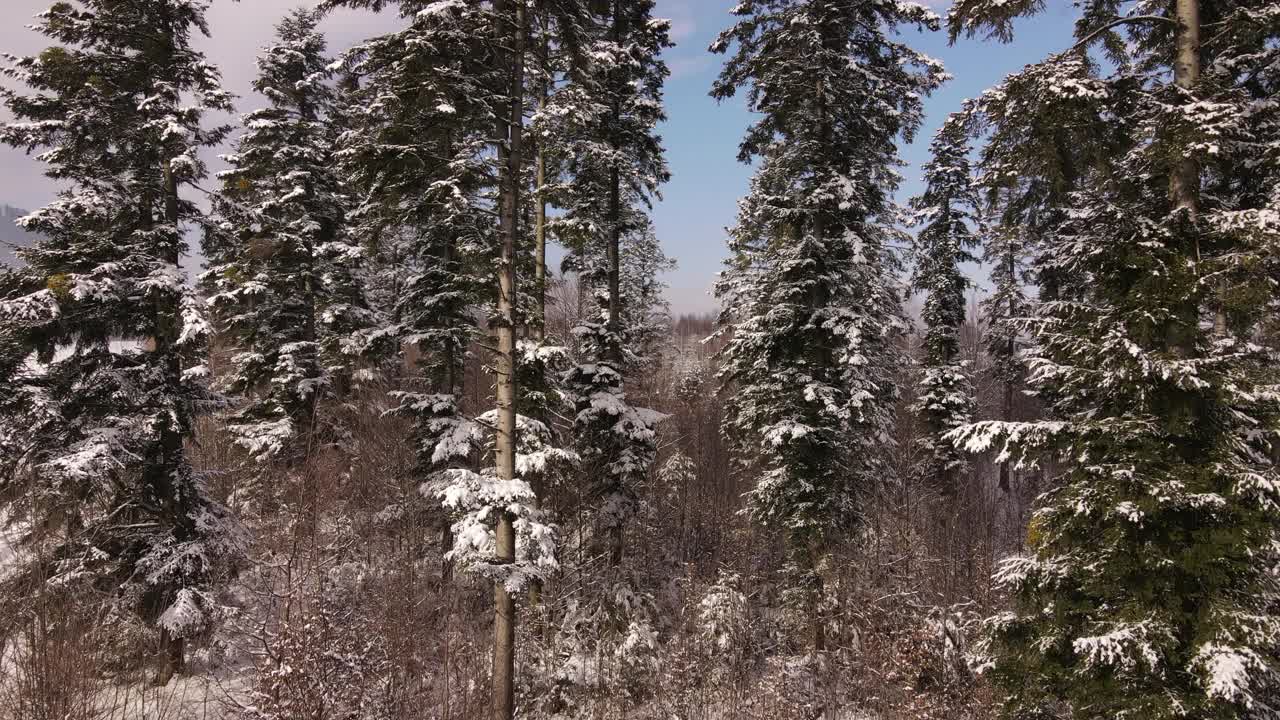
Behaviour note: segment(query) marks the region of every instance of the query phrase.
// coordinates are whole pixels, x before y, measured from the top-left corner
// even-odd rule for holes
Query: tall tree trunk
[[[1176,17],[1178,24],[1175,39],[1174,83],[1178,88],[1189,91],[1199,82],[1201,69],[1199,0],[1176,0]],[[1185,209],[1194,217],[1199,209],[1200,176],[1198,164],[1193,159],[1185,158],[1179,160],[1170,178],[1170,197],[1176,209]]]
[[[1011,422],[1013,417],[1014,383],[1012,379],[1006,376],[1003,381],[1002,421]],[[1009,460],[999,464],[999,488],[1002,493],[1008,494],[1011,490]],[[1013,252],[1009,250],[1003,259],[1006,264],[1006,270],[1009,274],[1010,282],[1016,282],[1016,259]],[[1006,348],[1007,357],[1011,362],[1016,351],[1016,340],[1010,336]],[[1008,317],[1012,317],[1016,310],[1012,294],[1009,299]]]
[[[1175,34],[1174,83],[1179,89],[1189,92],[1198,84],[1201,73],[1201,25],[1199,0],[1176,0],[1175,8],[1177,27]],[[1203,259],[1198,230],[1194,227],[1200,208],[1201,176],[1199,164],[1184,153],[1170,173],[1169,196],[1176,211],[1183,211],[1192,225],[1192,231],[1196,233],[1193,260],[1198,266]],[[1194,334],[1194,325],[1199,321],[1199,307],[1190,309],[1190,316],[1186,319],[1193,327],[1181,333],[1175,346],[1182,356],[1191,355],[1191,338]],[[1213,327],[1215,335],[1224,336],[1227,332],[1225,311],[1219,298],[1214,301],[1214,320]]]
[[[176,182],[170,163],[166,160],[162,164],[164,219],[165,224],[169,226],[174,234],[172,246],[163,248],[156,259],[177,267],[180,261],[178,244],[181,231],[179,225],[179,200]],[[178,337],[178,309],[172,300],[165,298],[157,303],[157,333],[154,339],[154,351],[165,355],[169,371],[177,371],[177,357],[172,347]]]
[[[187,519],[179,503],[173,481],[182,446],[181,431],[172,417],[166,415],[156,456],[151,458],[147,465],[145,482],[156,492],[161,504],[175,524],[174,533],[180,537],[186,534],[183,527]],[[175,346],[178,334],[179,311],[173,299],[162,296],[156,305],[156,333],[152,341],[153,351],[164,365],[165,380],[175,390],[181,381],[180,359]],[[172,246],[164,248],[157,259],[176,267],[180,261],[177,241],[180,236],[179,219],[179,201],[176,180],[168,160],[162,164],[164,221],[173,231]],[[155,684],[166,685],[174,675],[182,672],[185,665],[185,640],[160,627],[161,656]],[[163,613],[163,604],[168,600],[168,593],[162,591],[158,610]]]
[[[441,371],[437,381],[437,393],[448,395],[460,406],[462,394],[459,390],[460,374],[457,366],[458,350],[451,341],[445,341],[442,351]],[[450,516],[446,512],[442,521],[440,536],[440,546],[442,560],[441,569],[441,583],[449,583],[453,577],[453,563],[448,554],[452,549],[454,538]],[[444,242],[440,259],[447,272],[452,273],[455,269],[455,240],[451,237]]]
[[[611,336],[610,359],[617,363],[621,363],[622,349],[618,335],[621,329],[620,266],[621,219],[620,170],[617,164],[616,156],[620,143],[617,129],[621,119],[619,78],[615,78],[611,86],[614,95],[610,113],[609,144],[615,152],[615,159],[610,169],[608,211],[609,235],[607,239],[608,287],[608,329]],[[623,30],[622,0],[614,0],[612,10],[612,22],[611,39],[616,45],[621,42]]]
[[[1014,389],[1014,383],[1007,378],[1003,383],[1002,414],[1002,421],[1011,422],[1012,412]],[[999,463],[999,490],[1006,495],[1011,492],[1010,473],[1010,464],[1007,460]]]
[[[548,204],[544,189],[546,182],[546,156],[544,143],[539,142],[537,148],[535,181],[536,185],[535,228],[535,264],[534,271],[536,315],[533,336],[534,340],[540,343],[544,341],[546,336],[546,305],[547,283],[546,255],[547,211]],[[538,111],[543,112],[547,105],[549,94],[549,42],[545,26],[542,31],[540,56],[543,74],[538,102]]]
[[[167,629],[161,627],[160,634],[161,656],[161,667],[155,678],[155,685],[162,687],[167,685],[175,675],[182,673],[185,669],[185,639],[174,635]]]
[[[610,340],[606,358],[613,363],[620,376],[623,371],[623,350],[621,340],[620,249],[622,234],[621,182],[616,158],[620,145],[618,127],[621,121],[620,88],[621,78],[615,78],[611,85],[613,96],[610,117],[609,141],[616,157],[610,169],[608,209],[607,213],[609,232],[607,240],[608,290],[607,327]],[[610,529],[610,564],[614,567],[620,566],[624,553],[624,525],[620,519],[614,518],[614,524]],[[620,44],[625,30],[622,0],[613,0],[611,39],[616,44]],[[614,68],[615,74],[622,71]]]
[[[535,239],[534,275],[536,316],[533,321],[532,338],[538,345],[546,340],[546,297],[547,293],[546,244],[547,199],[544,191],[546,180],[546,161],[545,144],[539,140],[536,146],[534,239]],[[538,109],[540,113],[546,109],[549,93],[549,41],[545,25],[541,31],[540,53],[539,57],[542,75],[538,101]],[[534,508],[539,508],[545,491],[543,474],[535,471],[531,478]],[[536,610],[541,607],[542,585],[541,580],[535,579],[530,582],[529,599],[530,606]]]
[[[332,241],[337,230],[332,219],[326,218],[321,221],[316,239],[305,246],[300,261],[303,280],[299,289],[302,295],[303,313],[303,340],[307,348],[306,360],[310,371],[319,373],[320,363],[317,341],[317,303],[315,285],[316,249]],[[305,462],[313,446],[319,402],[319,392],[314,389],[309,405],[298,419],[301,432],[303,452],[300,457],[297,453],[292,453],[292,462]],[[314,123],[317,119],[316,111],[305,97],[299,102],[299,113],[303,120]],[[307,198],[315,198],[314,181],[309,177],[304,184]]]
[[[154,455],[149,457],[143,480],[156,496],[172,527],[172,533],[178,541],[187,540],[193,529],[175,481],[182,458],[183,430],[172,413],[166,413],[160,429],[160,439]],[[176,296],[160,293],[155,308],[155,335],[152,348],[163,368],[166,390],[177,393],[181,386],[181,360],[176,345],[180,330],[180,310]],[[180,261],[180,203],[177,183],[171,159],[165,158],[166,150],[161,146],[156,149],[161,163],[163,221],[172,233],[168,245],[158,249],[154,259],[178,269]],[[174,675],[183,671],[185,664],[185,640],[162,627],[160,631],[161,650],[160,667],[155,679],[156,685],[166,685]],[[157,74],[162,78],[174,62],[172,36],[157,60]],[[157,588],[158,612],[163,612],[174,588]],[[143,212],[148,226],[153,222],[152,210],[149,201]],[[167,11],[162,10],[162,26],[173,30]]]
[[[508,483],[515,479],[516,433],[516,267],[522,152],[525,25],[525,0],[499,0],[495,4],[498,23],[510,23],[509,84],[509,116],[500,120],[499,136],[500,184],[500,261],[498,271],[497,325],[498,343],[496,402],[497,406],[496,465],[498,481]],[[494,587],[495,609],[492,685],[492,711],[494,720],[511,720],[514,716],[514,666],[516,613],[514,597],[499,580]],[[513,563],[515,559],[515,535],[512,516],[504,511],[499,518],[496,530],[496,562]]]
[[[806,581],[810,583],[807,601],[810,618],[810,638],[813,650],[817,653],[824,653],[827,648],[825,605],[826,595],[831,586],[825,574],[827,568],[827,549],[825,539],[811,538],[806,541],[800,541],[805,544],[797,550],[804,554],[809,576]]]
[[[823,537],[806,539],[805,546],[799,550],[807,553],[808,568],[812,585],[808,598],[810,618],[811,643],[815,653],[824,653],[827,648],[825,609],[827,592],[831,588],[823,574],[828,553],[827,538]],[[820,76],[815,81],[815,113],[818,125],[819,147],[829,147],[832,132],[824,78]],[[824,253],[830,248],[826,243],[828,228],[827,206],[819,203],[813,210],[811,231],[814,238],[823,248]],[[833,300],[821,283],[814,282],[809,294],[809,313],[814,314]],[[820,371],[831,369],[835,365],[831,350],[824,347],[814,347],[809,349],[814,367]],[[826,170],[826,158],[814,157],[809,161],[815,173]],[[820,30],[824,48],[830,48],[833,42],[828,26],[823,25]],[[802,234],[804,230],[796,229]]]

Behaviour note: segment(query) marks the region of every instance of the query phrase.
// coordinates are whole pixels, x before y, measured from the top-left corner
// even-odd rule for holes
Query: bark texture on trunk
[[[1174,83],[1180,89],[1190,91],[1198,84],[1202,71],[1200,0],[1176,0],[1175,8],[1177,27],[1175,34]],[[1198,163],[1184,153],[1170,173],[1169,196],[1175,210],[1184,212],[1193,224],[1200,212],[1201,170]],[[1213,300],[1214,312],[1213,333],[1219,337],[1227,335],[1227,321],[1221,298]],[[1192,229],[1197,233],[1194,246],[1194,261],[1198,264],[1203,260],[1198,230]],[[1184,339],[1177,344],[1181,355],[1191,355],[1190,339]],[[1196,308],[1190,322],[1198,322],[1200,308]],[[1189,331],[1180,335],[1184,338],[1194,335]]]
[[[1184,90],[1191,90],[1199,81],[1201,69],[1200,46],[1200,23],[1199,0],[1177,0],[1176,7],[1178,26],[1175,37],[1174,81],[1176,86]],[[1170,197],[1176,209],[1185,209],[1194,217],[1199,211],[1200,175],[1197,163],[1188,157],[1178,162],[1170,178]]]
[[[160,635],[161,649],[161,666],[154,680],[155,685],[162,687],[167,685],[175,675],[183,673],[185,669],[185,638],[175,637],[167,629],[161,629]]]
[[[495,461],[498,481],[509,482],[515,478],[516,434],[516,270],[522,148],[525,28],[525,0],[499,0],[496,4],[498,22],[508,24],[511,51],[508,56],[510,76],[509,93],[509,116],[500,120],[499,134],[500,188],[500,259],[498,273],[497,323],[498,347],[496,387],[497,420]],[[514,667],[516,612],[513,594],[499,580],[494,587],[495,610],[492,685],[492,717],[496,720],[511,720],[514,716]],[[496,562],[511,563],[515,560],[515,535],[512,516],[503,512],[496,527]]]
[[[812,648],[817,654],[827,651],[826,620],[824,609],[827,591],[831,586],[825,573],[829,570],[826,543],[819,539],[811,539],[803,549],[809,575],[808,581],[813,585],[809,588],[808,611],[810,615],[810,629]]]

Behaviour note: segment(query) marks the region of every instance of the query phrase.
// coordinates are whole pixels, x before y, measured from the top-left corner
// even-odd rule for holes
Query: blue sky
[[[657,15],[672,19],[675,46],[666,57],[673,74],[665,91],[669,118],[662,130],[673,175],[653,216],[667,253],[680,265],[667,279],[673,312],[706,312],[716,307],[709,290],[726,254],[725,228],[733,224],[737,200],[747,188],[750,169],[736,162],[738,140],[751,119],[739,101],[718,104],[707,95],[723,57],[707,53],[708,44],[732,21],[729,11],[737,0],[657,0]],[[927,158],[928,140],[946,115],[1011,72],[1069,45],[1075,10],[1067,0],[1050,0],[1048,12],[1020,24],[1017,42],[1011,45],[963,39],[950,48],[943,33],[908,32],[903,39],[927,54],[942,60],[955,79],[926,102],[926,123],[915,144],[903,147],[905,166],[902,199],[919,190],[919,167]],[[263,104],[250,88],[257,50],[270,39],[275,21],[291,7],[315,0],[214,0],[209,19],[214,38],[200,44],[223,73],[227,87],[241,96],[237,106],[242,113]],[[42,176],[42,167],[20,152],[0,147],[0,202],[30,209],[49,201],[53,185]],[[47,40],[25,28],[26,19],[47,8],[51,0],[4,0],[4,22],[0,24],[0,50],[16,54],[37,53]],[[393,15],[343,11],[330,16],[324,26],[334,53],[400,23]],[[931,4],[941,12],[949,0],[932,0]]]

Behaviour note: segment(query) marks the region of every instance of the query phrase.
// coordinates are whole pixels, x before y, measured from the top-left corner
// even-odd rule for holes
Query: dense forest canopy
[[[903,199],[902,149],[923,131],[927,98],[952,78],[911,40],[929,32],[998,52],[1052,2],[955,0],[942,14],[906,0],[741,0],[708,52],[722,66],[708,93],[751,113],[735,158],[751,169],[715,288],[719,314],[674,316],[664,297],[665,255],[653,213],[672,174],[662,134],[674,31],[649,0],[327,0],[283,14],[256,61],[259,107],[240,115],[203,47],[212,0],[55,1],[34,22],[47,47],[8,59],[0,142],[26,153],[60,189],[53,202],[15,219],[23,242],[0,266],[0,719],[780,718],[1280,719],[1280,7],[1270,0],[1078,0],[1073,39],[936,119],[917,192]],[[349,47],[331,48],[320,27],[335,11],[381,12],[389,29]]]

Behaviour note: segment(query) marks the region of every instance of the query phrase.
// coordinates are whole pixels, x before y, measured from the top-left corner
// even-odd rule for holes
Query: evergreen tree
[[[626,350],[630,321],[623,283],[624,248],[634,239],[651,238],[647,208],[669,175],[656,125],[664,119],[662,88],[669,71],[659,55],[669,45],[669,23],[652,18],[653,2],[615,0],[596,16],[587,54],[593,61],[554,102],[559,112],[577,117],[557,137],[571,145],[573,157],[559,199],[565,211],[556,228],[572,252],[568,265],[578,272],[581,286],[597,305],[573,331],[582,345],[583,361],[569,372],[565,381],[577,404],[574,430],[583,473],[596,506],[595,521],[605,539],[604,547],[614,567],[623,560],[625,526],[634,513],[636,488],[656,459],[658,413],[630,405],[624,387],[629,368]]]
[[[991,269],[989,274],[992,290],[980,303],[981,317],[986,327],[984,338],[985,349],[991,361],[991,376],[999,385],[1001,394],[1000,421],[1014,420],[1014,396],[1023,383],[1024,370],[1019,354],[1019,335],[1018,322],[1031,316],[1032,306],[1025,290],[1029,276],[1024,264],[1029,250],[1024,238],[1025,228],[1017,224],[1008,224],[1002,217],[984,234],[983,260]],[[999,489],[1006,493],[1011,491],[1009,461],[999,462]]]
[[[813,648],[825,650],[825,624],[820,609],[826,598],[829,548],[859,517],[859,493],[888,478],[895,387],[892,334],[901,326],[897,263],[888,245],[894,211],[889,195],[896,185],[897,139],[910,139],[920,123],[921,101],[944,77],[939,65],[893,38],[901,27],[937,28],[938,19],[920,6],[903,2],[831,0],[753,0],[737,5],[738,22],[711,46],[721,54],[736,46],[711,94],[725,100],[747,87],[748,108],[759,115],[742,141],[739,160],[759,163],[730,240],[731,259],[717,286],[728,341],[721,355],[721,378],[730,393],[723,430],[754,482],[749,508],[757,520],[784,533],[799,601],[811,623]]]
[[[621,250],[620,294],[623,299],[624,346],[628,357],[627,364],[637,379],[654,377],[663,358],[666,339],[671,335],[670,308],[664,297],[666,286],[660,276],[675,269],[677,263],[665,254],[651,222],[644,218],[643,225],[625,237]]]
[[[517,479],[519,419],[517,413],[517,347],[518,261],[525,149],[523,144],[526,53],[528,44],[528,8],[525,0],[495,0],[489,36],[497,49],[494,60],[497,98],[495,120],[498,225],[496,291],[492,321],[496,338],[494,471],[482,512],[495,519],[493,565],[501,574],[494,577],[494,635],[492,688],[492,706],[495,719],[511,720],[515,713],[514,689],[516,609],[514,593],[522,588],[518,577],[507,572],[517,561],[516,508],[524,506],[532,493],[527,484]]]
[[[1089,2],[1077,26],[1078,45],[1011,78],[988,98],[995,136],[1053,136],[1055,126],[1079,131],[1073,192],[1056,198],[1040,244],[1041,264],[1055,280],[1054,292],[1021,327],[1030,335],[1030,382],[1055,419],[1036,423],[981,422],[953,434],[974,451],[1003,439],[1005,457],[1056,456],[1065,470],[1039,502],[1028,536],[1031,555],[1006,560],[997,577],[1014,598],[1015,609],[991,619],[992,675],[1007,695],[1006,711],[1012,717],[1225,718],[1274,717],[1280,665],[1280,617],[1276,617],[1276,533],[1280,478],[1268,451],[1280,413],[1268,364],[1275,360],[1251,342],[1263,314],[1258,298],[1273,290],[1277,278],[1264,248],[1277,240],[1275,196],[1260,191],[1253,160],[1275,151],[1274,63],[1280,20],[1273,3],[1181,0],[1122,9],[1119,2]],[[987,29],[1007,39],[1012,18],[1040,6],[976,0],[958,5],[951,18],[953,34]],[[1047,180],[1042,169],[1062,166],[1057,148],[998,146],[986,159],[1003,174]],[[1085,54],[1100,41],[1114,68],[1106,73]],[[1200,38],[1205,27],[1225,30]]]
[[[567,631],[548,637],[555,657],[566,656],[570,665],[604,656],[617,659],[618,682],[638,687],[638,676],[627,675],[630,669],[651,668],[655,657],[654,604],[626,563],[626,529],[635,517],[639,487],[656,457],[656,424],[662,415],[632,405],[627,381],[641,369],[637,344],[649,340],[660,271],[665,263],[646,212],[668,174],[655,126],[663,117],[662,88],[667,72],[658,55],[667,45],[668,22],[652,19],[652,2],[570,2],[558,10],[560,18],[543,44],[542,69],[553,81],[538,88],[539,105],[531,129],[537,152],[534,229],[536,254],[543,246],[536,233],[554,233],[569,250],[563,268],[577,274],[585,315],[572,331],[577,343],[573,366],[559,378],[530,378],[522,387],[522,412],[549,419],[551,405],[536,415],[530,400],[552,388],[570,403],[571,426],[565,430],[573,445],[580,485],[561,487],[590,504],[591,533],[584,538],[587,562],[574,568],[577,576],[591,578],[569,586],[558,600],[566,613],[556,624]],[[541,671],[556,696],[598,693],[594,683],[564,685],[560,662]],[[546,492],[552,509],[565,508],[554,485]],[[543,214],[541,202],[563,209],[553,217]],[[536,272],[532,293],[542,293]],[[533,76],[540,86],[546,77]]]
[[[206,174],[197,150],[220,143],[227,130],[203,126],[204,113],[231,109],[217,73],[191,45],[194,32],[206,33],[205,3],[192,0],[85,0],[77,6],[60,1],[40,15],[36,28],[56,43],[36,56],[16,59],[7,73],[33,90],[31,95],[5,89],[2,97],[16,120],[0,128],[0,141],[41,154],[49,175],[63,187],[56,201],[22,219],[21,224],[44,238],[22,254],[28,266],[8,278],[0,308],[0,336],[20,347],[7,360],[24,359],[11,388],[26,410],[21,446],[0,482],[7,519],[22,523],[27,560],[6,579],[9,592],[30,593],[39,582],[50,590],[92,587],[123,617],[136,612],[160,632],[161,683],[183,666],[184,639],[204,630],[214,618],[214,593],[244,551],[243,537],[227,511],[210,497],[184,453],[194,414],[207,397],[198,384],[207,371],[199,362],[207,327],[179,267],[185,224],[200,220],[199,210],[179,193]]]
[[[272,106],[247,114],[234,153],[225,157],[232,168],[219,174],[225,185],[215,205],[219,219],[204,241],[210,267],[204,278],[214,293],[210,300],[240,350],[225,381],[232,391],[252,395],[250,402],[232,418],[230,426],[241,442],[256,457],[298,462],[307,447],[335,439],[336,428],[318,416],[321,399],[351,379],[352,354],[361,346],[357,333],[374,322],[354,275],[362,254],[346,232],[344,188],[334,166],[334,138],[328,122],[334,101],[323,36],[316,30],[320,13],[296,9],[277,25],[277,42],[263,50],[254,87]]]
[[[349,126],[340,138],[339,159],[357,200],[353,214],[357,233],[372,247],[391,283],[383,292],[389,304],[383,324],[372,331],[370,341],[400,351],[415,349],[418,371],[406,390],[395,393],[402,412],[414,418],[418,468],[423,491],[432,496],[448,488],[450,472],[472,466],[474,420],[462,412],[463,370],[468,346],[478,333],[473,310],[483,301],[487,267],[493,255],[494,231],[487,195],[493,190],[485,155],[497,107],[487,64],[491,64],[486,10],[461,6],[441,7],[438,3],[408,2],[399,5],[405,26],[367,41],[346,52],[341,62],[350,88],[344,105],[350,110]],[[340,3],[367,7],[370,3]]]
[[[493,691],[493,716],[511,718],[514,712],[515,593],[556,561],[550,551],[551,529],[540,523],[534,492],[520,470],[547,445],[545,429],[518,415],[519,328],[517,268],[529,254],[522,241],[523,189],[526,184],[524,134],[530,13],[526,0],[466,3],[417,0],[330,0],[325,7],[348,6],[378,10],[397,4],[406,27],[361,45],[346,57],[348,71],[363,80],[366,113],[356,124],[366,130],[346,133],[343,155],[361,187],[370,217],[377,231],[398,230],[412,245],[397,255],[417,263],[399,294],[394,325],[383,333],[423,350],[426,392],[399,393],[402,410],[414,414],[423,492],[440,498],[455,517],[453,557],[493,580],[495,601]],[[488,321],[495,337],[495,411],[470,419],[462,413],[460,396],[462,355],[476,328],[468,316],[477,306],[492,308]],[[491,452],[493,463],[477,473],[469,460]],[[520,544],[540,546],[540,553],[520,552]]]
[[[21,466],[27,436],[26,429],[31,427],[32,420],[23,390],[29,378],[30,358],[40,330],[50,320],[49,307],[40,297],[31,297],[27,284],[31,279],[0,264],[0,301],[4,314],[0,323],[0,489],[0,502],[6,501],[11,490],[10,481]]]
[[[516,299],[522,330],[517,352],[519,397],[517,412],[528,420],[525,427],[542,429],[539,445],[560,459],[576,461],[577,454],[565,448],[572,444],[560,419],[573,410],[573,399],[563,380],[572,363],[569,349],[562,344],[569,338],[548,337],[546,323],[548,295],[547,243],[554,223],[548,212],[563,185],[559,182],[566,161],[575,151],[569,141],[580,119],[561,111],[568,106],[556,100],[564,87],[571,96],[576,85],[565,80],[580,75],[588,64],[583,53],[589,14],[588,4],[578,0],[559,0],[535,3],[531,9],[531,51],[526,54],[528,93],[536,101],[525,140],[532,146],[533,166],[526,192],[527,201],[521,236],[532,234],[519,254],[522,262],[518,272],[531,281],[521,284]],[[534,501],[540,508],[550,501],[549,510],[554,507],[555,481],[569,475],[570,462],[547,463],[526,464],[527,471],[517,470],[534,491]],[[539,604],[542,585],[537,580],[530,590],[530,601]],[[564,472],[548,473],[557,468]]]
[[[986,347],[992,362],[992,375],[1001,385],[1000,420],[1014,420],[1014,394],[1025,385],[1026,366],[1020,354],[1025,335],[1022,323],[1031,316],[1036,303],[1057,301],[1068,281],[1064,268],[1044,262],[1041,249],[1047,245],[1065,216],[1071,194],[1087,182],[1087,170],[1109,154],[1120,151],[1116,128],[1100,121],[1088,106],[1088,91],[1057,95],[1054,103],[1024,103],[1022,99],[1040,92],[1042,87],[1055,83],[1050,73],[1084,72],[1085,57],[1060,57],[1054,66],[1028,68],[982,96],[977,121],[987,133],[981,152],[980,182],[988,220],[983,259],[989,267],[993,293],[982,301],[983,318],[987,326]],[[998,462],[1000,490],[1010,491],[1010,461],[1006,458]],[[1034,285],[1037,297],[1029,297],[1023,288]]]
[[[963,112],[950,116],[936,134],[931,145],[931,160],[924,165],[925,192],[911,201],[915,223],[920,229],[915,241],[915,272],[912,285],[927,294],[922,316],[927,328],[924,338],[923,376],[914,410],[925,420],[926,434],[917,441],[925,457],[922,478],[946,497],[955,496],[957,479],[968,465],[962,453],[941,436],[972,421],[975,407],[974,390],[959,355],[960,331],[966,316],[965,291],[972,285],[961,269],[963,263],[977,261],[971,251],[979,242],[974,232],[979,204],[969,159],[969,116]]]

